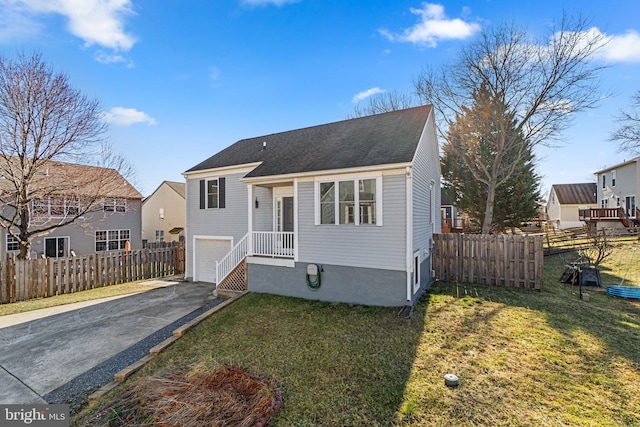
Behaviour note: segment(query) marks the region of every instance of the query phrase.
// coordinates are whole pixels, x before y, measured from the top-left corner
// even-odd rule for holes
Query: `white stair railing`
[[[216,262],[216,284],[220,284],[235,268],[247,255],[247,243],[249,234],[247,233],[231,250],[222,260]]]

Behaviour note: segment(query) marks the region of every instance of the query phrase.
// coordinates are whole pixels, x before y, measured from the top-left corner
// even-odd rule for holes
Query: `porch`
[[[273,259],[283,259],[293,261],[295,256],[294,245],[295,237],[294,232],[276,232],[254,231],[246,234],[231,250],[222,260],[216,262],[216,281],[218,288],[236,291],[242,291],[246,289],[246,258],[250,256],[255,257],[261,257]]]
[[[595,223],[599,221],[619,221],[627,228],[635,227],[640,224],[640,210],[637,206],[632,215],[627,215],[623,207],[619,207],[615,208],[599,208],[579,209],[579,220],[588,223]]]

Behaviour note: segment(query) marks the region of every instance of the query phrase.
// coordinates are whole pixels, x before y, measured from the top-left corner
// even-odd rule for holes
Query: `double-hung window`
[[[105,199],[104,206],[104,211],[107,212],[122,212],[120,213],[126,212],[126,199],[113,198]]]
[[[219,185],[217,179],[207,180],[207,208],[218,208],[219,204]]]
[[[6,237],[6,250],[7,252],[16,251],[20,250],[19,243],[19,242],[14,236],[7,234]]]
[[[340,177],[335,179],[323,178],[316,180],[316,225],[324,224],[381,225],[380,213],[381,209],[381,176],[365,177],[346,178]]]
[[[100,230],[95,232],[95,248],[96,252],[108,250],[124,250],[126,247],[126,242],[130,240],[130,230]]]

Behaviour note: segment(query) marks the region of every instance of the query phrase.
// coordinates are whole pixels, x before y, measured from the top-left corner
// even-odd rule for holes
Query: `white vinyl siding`
[[[314,182],[308,181],[299,183],[298,193],[299,219],[299,261],[301,262],[405,271],[406,224],[405,219],[405,180],[404,173],[390,175],[381,175],[376,181],[379,204],[375,206],[378,213],[382,207],[383,224],[379,217],[377,226],[336,226],[319,225],[319,182],[330,182],[331,180],[319,179]]]
[[[314,191],[315,195],[315,212],[314,216],[316,225],[382,225],[382,200],[381,183],[382,175],[378,173],[374,175],[354,176],[345,175],[334,177],[326,177],[316,178]]]
[[[210,179],[205,177],[194,177],[186,180],[186,201],[187,205],[186,212],[186,243],[186,257],[187,261],[185,277],[193,277],[193,263],[188,261],[193,259],[193,236],[200,235],[232,236],[235,242],[239,241],[248,231],[247,185],[239,180],[248,172],[244,171],[240,173],[228,174],[219,174],[225,177],[225,209],[200,209],[200,181]],[[263,213],[265,210],[272,211],[261,202],[258,211]],[[258,195],[261,199],[263,196]]]
[[[440,233],[441,220],[440,199],[441,195],[440,186],[440,171],[439,156],[435,142],[435,129],[431,118],[427,127],[424,131],[414,158],[413,175],[413,250],[429,248],[429,242],[434,233]]]

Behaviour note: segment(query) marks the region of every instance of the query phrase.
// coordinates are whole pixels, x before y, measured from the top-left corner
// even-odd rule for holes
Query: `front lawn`
[[[397,318],[397,309],[332,304],[252,293],[207,319],[151,362],[125,385],[144,376],[161,374],[187,364],[199,362],[214,368],[223,363],[275,380],[284,393],[284,406],[271,421],[274,426],[355,426],[365,425],[466,426],[597,426],[640,425],[640,303],[608,296],[602,292],[590,291],[590,301],[580,301],[577,288],[557,282],[566,259],[557,256],[545,259],[545,291],[539,292],[469,284],[438,283],[422,298],[411,320]],[[459,388],[447,388],[443,382],[446,372],[459,376]],[[624,272],[609,270],[605,279],[619,281]]]

